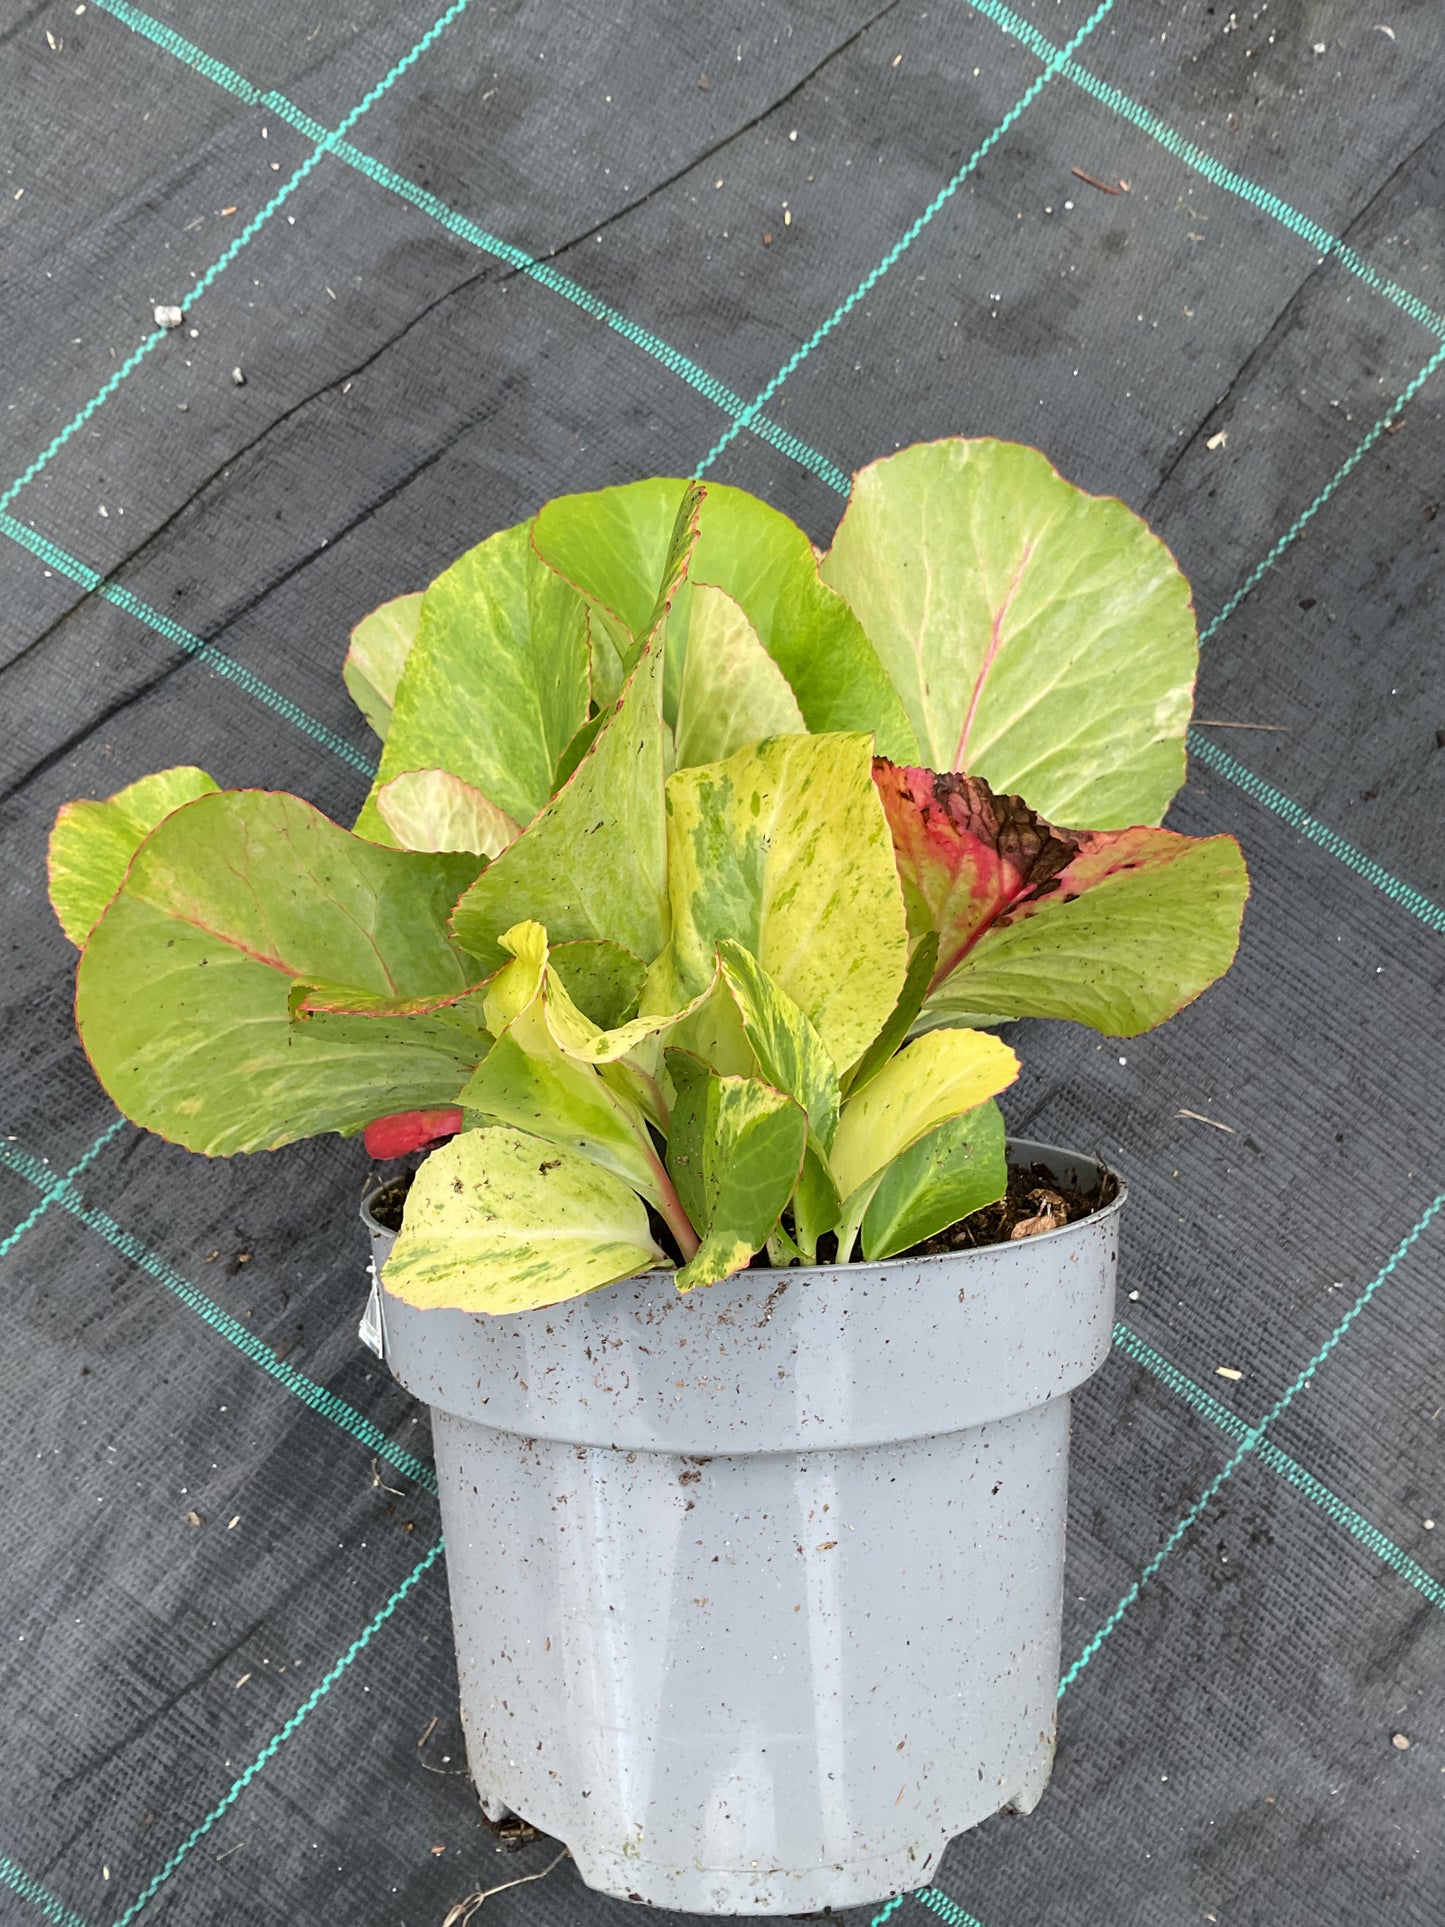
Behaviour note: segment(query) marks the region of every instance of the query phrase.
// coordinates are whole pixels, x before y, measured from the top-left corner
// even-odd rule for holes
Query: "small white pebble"
[[[1425,1529],[1430,1530],[1435,1529],[1435,1521],[1432,1519],[1427,1519],[1423,1521]]]
[[[245,386],[246,378],[241,368],[238,366],[233,368],[232,373],[232,379],[234,384],[238,386]]]
[[[184,321],[184,311],[176,306],[162,304],[154,307],[153,314],[156,325],[167,330],[173,330],[182,326]]]
[[[1127,1294],[1130,1302],[1138,1302],[1140,1294],[1137,1290],[1132,1290]]]
[[[1399,1751],[1409,1750],[1411,1743],[1407,1736],[1397,1732],[1392,1737],[1392,1746]]]

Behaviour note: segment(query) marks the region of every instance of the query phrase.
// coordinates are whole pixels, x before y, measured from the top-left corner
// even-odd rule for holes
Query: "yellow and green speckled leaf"
[[[857,614],[906,707],[921,753],[898,760],[981,776],[997,791],[1017,793],[1052,822],[1099,829],[1158,823],[1185,775],[1185,738],[1199,653],[1189,586],[1164,543],[1120,501],[1088,495],[1064,480],[1038,450],[996,440],[955,438],[911,447],[860,470],[822,574]]]
[[[725,938],[736,939],[808,1018],[840,1072],[861,1054],[893,1010],[907,971],[907,944],[903,900],[883,811],[871,778],[871,740],[863,735],[783,736],[739,751],[721,763],[676,772],[667,783],[668,879],[673,921],[672,952],[655,980],[677,998],[699,996],[714,976],[716,945]]]
[[[1020,1070],[1016,1055],[1003,1041],[984,1032],[940,1029],[914,1040],[892,1059],[844,1107],[832,1151],[832,1167],[845,1202],[882,1169],[935,1126],[975,1108],[1012,1084]]]
[[[722,976],[741,1016],[744,1030],[764,1079],[799,1103],[807,1114],[810,1131],[825,1154],[830,1149],[837,1128],[840,1101],[838,1071],[814,1025],[786,992],[763,971],[749,950],[732,939],[723,939],[716,948]]]
[[[68,939],[81,948],[100,915],[120,887],[135,852],[152,830],[176,809],[219,788],[210,776],[196,767],[182,766],[144,777],[103,801],[80,800],[64,804],[58,814],[49,841],[49,891],[51,903]]]
[[[680,1291],[715,1283],[745,1266],[771,1235],[798,1179],[807,1139],[807,1119],[800,1105],[757,1078],[720,1077],[683,1051],[670,1051],[667,1064],[676,1092],[666,1167],[701,1241],[696,1252],[676,1276]]]
[[[402,1229],[381,1276],[386,1290],[408,1305],[497,1315],[535,1309],[570,1299],[666,1261],[650,1235],[645,1205],[625,1183],[586,1158],[513,1129],[493,1127],[465,1131],[425,1159],[407,1198]]]

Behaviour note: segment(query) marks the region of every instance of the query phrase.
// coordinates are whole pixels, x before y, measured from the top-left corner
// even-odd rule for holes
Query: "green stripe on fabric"
[[[981,1927],[981,1922],[938,1888],[930,1886],[914,1891],[913,1898],[945,1921],[948,1927]]]
[[[1102,0],[1084,24],[1046,66],[1041,73],[886,254],[823,323],[796,350],[705,456],[694,471],[694,479],[701,476],[745,427],[750,427],[757,414],[797,367],[823,341],[886,274],[1034,100],[1069,57],[1111,10],[1115,0]]]
[[[5,1258],[23,1236],[45,1213],[70,1183],[85,1171],[99,1154],[129,1122],[125,1117],[117,1117],[95,1141],[76,1163],[56,1181],[56,1189],[45,1194],[39,1204],[0,1241],[0,1259]]]
[[[1445,1611],[1445,1587],[1427,1570],[1286,1453],[1267,1440],[1259,1447],[1259,1461],[1317,1506],[1440,1610]],[[1121,1322],[1114,1327],[1114,1342],[1121,1351],[1217,1427],[1237,1440],[1249,1434],[1249,1423],[1187,1377]]]
[[[340,1397],[278,1357],[273,1349],[139,1240],[119,1226],[109,1214],[87,1204],[37,1159],[8,1143],[0,1142],[0,1164],[51,1196],[55,1202],[162,1285],[221,1336],[309,1408],[354,1437],[371,1452],[434,1495],[438,1489],[434,1469],[410,1451],[393,1443],[379,1427]]]
[[[0,1853],[0,1882],[25,1900],[55,1927],[89,1927],[89,1923],[61,1902],[30,1876],[8,1855]]]
[[[114,1923],[112,1927],[129,1927],[193,1850],[235,1802],[285,1742],[289,1740],[439,1558],[445,1546],[440,1538],[420,1561],[288,1721],[278,1730],[215,1806],[176,1849],[154,1877]]]
[[[870,1927],[882,1927],[903,1905],[910,1896],[906,1894],[900,1894],[893,1897],[875,1916],[870,1923]]]
[[[375,762],[232,657],[163,614],[120,585],[105,579],[101,574],[10,515],[0,511],[0,531],[56,571],[140,621],[303,732],[353,768],[370,777],[375,775]]]
[[[1171,155],[1224,191],[1229,192],[1274,219],[1321,256],[1335,261],[1438,338],[1445,338],[1445,319],[1412,293],[1379,272],[1349,244],[1269,190],[1235,172],[1177,132],[1157,115],[1068,57],[1066,51],[1056,71],[1166,149]],[[967,0],[969,4],[1044,61],[1058,60],[1060,48],[999,0]]]
[[[1295,519],[1201,633],[1201,644],[1206,643],[1231,616],[1288,547],[1294,542],[1383,435],[1445,359],[1445,343],[1430,357],[1306,508]]]
[[[1436,1196],[1358,1297],[1328,1338],[1258,1423],[1248,1428],[1230,1459],[1176,1524],[1165,1541],[1061,1679],[1057,1692],[1060,1700],[1098,1652],[1165,1561],[1199,1519],[1240,1465],[1264,1443],[1269,1426],[1283,1413],[1335,1349],[1367,1305],[1445,1205],[1445,1192]]]
[[[1436,933],[1445,935],[1445,911],[1413,886],[1404,883],[1379,864],[1225,752],[1196,729],[1189,730],[1189,751],[1216,775],[1222,777],[1356,873]]]
[[[471,0],[456,0],[332,131],[324,134],[311,154],[178,302],[187,309],[205,293],[351,127],[381,98],[466,8]],[[144,339],[91,400],[65,426],[0,497],[0,511],[7,509],[21,490],[28,485],[166,336],[166,330],[158,328]],[[175,53],[187,49],[180,57],[205,63],[196,70],[249,99],[255,91],[229,68],[202,55],[188,43],[131,7],[120,8],[115,0],[96,0],[96,5],[124,19],[124,23]]]

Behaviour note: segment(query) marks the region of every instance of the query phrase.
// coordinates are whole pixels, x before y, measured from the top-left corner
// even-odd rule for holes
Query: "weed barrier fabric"
[[[1255,883],[1236,970],[1161,1033],[1122,1044],[1063,1026],[1018,1026],[1025,1071],[1005,1108],[1017,1132],[1102,1152],[1129,1177],[1116,1353],[1076,1403],[1058,1766],[1041,1807],[958,1839],[923,1897],[846,1916],[989,1927],[1435,1923],[1445,1916],[1440,1671],[1445,1654],[1440,1002],[1445,936],[1445,704],[1438,645],[1445,325],[1445,18],[1426,0],[1375,9],[1028,0],[685,9],[645,0],[586,15],[536,4],[352,5],[315,17],[246,0],[16,4],[0,18],[7,81],[1,675],[7,1079],[0,1170],[7,1406],[0,1602],[0,1920],[91,1927],[202,1920],[257,1927],[321,1918],[434,1927],[467,1895],[548,1869],[551,1842],[499,1853],[465,1779],[427,1420],[355,1340],[364,1284],[363,1152],[336,1139],[210,1165],[118,1123],[73,1038],[69,954],[43,897],[43,843],[56,806],[185,759],[229,784],[290,788],[349,821],[375,750],[338,676],[349,625],[553,493],[692,468],[757,490],[827,541],[852,467],[909,440],[964,431],[1036,441],[1072,479],[1146,512],[1192,575],[1205,641],[1189,779],[1169,822],[1242,838]],[[630,1921],[562,1864],[486,1900],[492,1927]],[[186,323],[161,334],[151,310],[175,301]]]

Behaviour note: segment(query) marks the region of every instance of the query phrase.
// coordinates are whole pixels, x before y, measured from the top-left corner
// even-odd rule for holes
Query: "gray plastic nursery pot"
[[[512,1811],[567,1845],[586,1884],[610,1895],[703,1914],[778,1914],[862,1905],[929,1883],[949,1840],[1005,1807],[1027,1813],[1041,1797],[1053,1766],[1071,1395],[1103,1362],[1110,1345],[1121,1187],[1108,1207],[1054,1233],[946,1256],[786,1271],[752,1270],[684,1296],[664,1271],[637,1277],[556,1307],[504,1318],[411,1308],[379,1291],[367,1315],[388,1367],[431,1408],[469,1766],[488,1815]],[[1095,1160],[1021,1141],[1010,1154],[1083,1189],[1099,1179]],[[364,1206],[378,1272],[393,1241]]]

